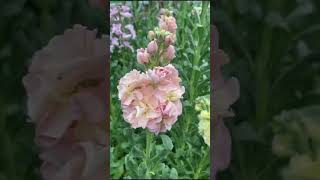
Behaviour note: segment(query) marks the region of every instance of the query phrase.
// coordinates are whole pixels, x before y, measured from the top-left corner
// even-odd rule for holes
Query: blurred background
[[[217,180],[249,180],[292,179],[302,180],[313,179],[320,179],[320,152],[319,140],[320,114],[319,107],[320,103],[319,84],[320,71],[320,20],[320,2],[316,0],[221,0],[213,2],[213,22],[217,27],[220,33],[220,47],[229,55],[231,62],[222,69],[226,76],[236,76],[240,82],[240,99],[233,106],[236,116],[226,122],[232,134],[232,161],[228,169],[218,174]]]
[[[31,58],[34,52],[45,46],[54,35],[62,34],[66,28],[70,28],[75,24],[81,24],[86,26],[90,29],[97,29],[100,34],[107,32],[107,17],[103,8],[99,7],[99,1],[76,0],[11,0],[9,1],[0,1],[0,80],[1,84],[0,95],[0,180],[16,180],[28,179],[33,180],[40,179],[39,174],[39,168],[40,164],[37,153],[38,151],[34,143],[34,129],[33,124],[27,122],[28,120],[26,105],[26,95],[22,83],[22,77],[27,73],[27,69]]]

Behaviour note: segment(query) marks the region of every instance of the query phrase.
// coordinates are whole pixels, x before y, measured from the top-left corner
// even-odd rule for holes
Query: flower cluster
[[[40,169],[41,179],[48,180],[58,179],[61,180],[70,180],[77,179],[82,180],[94,177],[98,180],[106,179],[106,172],[105,157],[107,153],[107,144],[105,123],[106,113],[104,81],[105,77],[105,60],[107,56],[106,51],[108,47],[106,43],[108,39],[104,37],[100,39],[96,38],[96,31],[91,31],[80,25],[76,25],[71,29],[66,30],[63,35],[59,35],[52,38],[47,46],[36,52],[32,58],[32,62],[28,70],[28,74],[22,79],[28,96],[28,113],[31,122],[35,124],[35,141],[39,147],[40,151],[39,157],[43,163]]]
[[[165,65],[169,64],[171,60],[175,58],[175,49],[173,44],[176,40],[176,28],[177,30],[176,19],[172,15],[172,13],[166,9],[161,9],[160,12],[159,23],[159,27],[157,27],[152,31],[148,31],[148,37],[150,41],[147,48],[141,48],[137,50],[137,60],[139,64],[143,64],[148,65],[152,67],[154,66]]]
[[[152,132],[156,133],[163,132],[170,130],[172,125],[177,121],[177,117],[182,113],[182,105],[180,100],[185,91],[184,87],[179,84],[181,80],[178,75],[178,71],[170,64],[164,67],[156,67],[153,69],[149,69],[146,73],[142,73],[136,70],[133,70],[125,75],[120,81],[118,87],[124,119],[131,124],[132,128],[139,128],[137,127],[147,128]]]
[[[132,24],[128,24],[126,20],[131,20],[129,19],[133,16],[131,12],[129,7],[125,5],[119,5],[111,4],[110,9],[110,19],[112,26],[111,24],[110,38],[111,42],[110,47],[110,52],[113,52],[115,48],[120,48],[118,49],[124,48],[128,48],[132,51],[135,51],[130,43],[130,40],[132,40],[136,38],[136,33],[133,25]]]
[[[184,87],[180,85],[181,80],[178,72],[174,66],[168,63],[162,63],[165,61],[169,62],[174,56],[174,48],[171,44],[175,41],[175,35],[172,30],[176,31],[176,25],[174,19],[174,28],[172,28],[172,22],[170,22],[170,32],[163,29],[156,28],[156,31],[150,31],[148,35],[151,41],[146,49],[137,49],[137,55],[138,63],[146,64],[148,68],[146,72],[143,73],[136,70],[133,70],[120,79],[118,88],[124,119],[134,128],[142,127],[143,128],[147,128],[152,132],[156,134],[170,130],[172,126],[177,120],[178,116],[182,114],[182,107],[181,98],[185,91]],[[162,9],[160,13],[162,17],[164,13],[171,13],[167,10]],[[170,21],[175,18],[170,16]]]
[[[272,144],[272,150],[276,155],[285,159],[290,159],[289,165],[282,170],[282,175],[283,179],[287,180],[310,179],[318,179],[320,174],[319,168],[320,160],[320,125],[319,121],[320,111],[320,106],[313,105],[315,106],[308,106],[303,108],[290,110],[291,111],[284,111],[279,115],[274,118],[273,130],[275,134]]]
[[[210,145],[210,95],[205,95],[207,96],[202,96],[197,98],[196,101],[195,110],[201,113],[198,115],[199,121],[198,127],[200,135],[202,136],[205,142],[209,147]]]

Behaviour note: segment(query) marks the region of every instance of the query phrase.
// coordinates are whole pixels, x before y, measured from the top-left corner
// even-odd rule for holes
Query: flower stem
[[[148,169],[152,166],[149,166],[150,161],[151,157],[152,146],[153,134],[147,130],[146,131],[146,147],[145,158],[145,162],[147,166],[146,177],[150,177],[150,169]]]
[[[146,131],[146,156],[149,160],[150,156],[151,150],[151,145],[153,137],[153,134],[147,130]]]

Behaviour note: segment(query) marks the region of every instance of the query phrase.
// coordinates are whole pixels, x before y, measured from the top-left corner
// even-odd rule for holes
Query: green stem
[[[151,147],[153,136],[153,134],[147,130],[146,131],[146,156],[149,160],[151,152]]]
[[[197,84],[193,84],[195,83],[195,79],[196,73],[197,73],[195,69],[193,69],[192,72],[190,83],[190,98],[192,102],[193,102],[193,101],[195,97],[195,89],[197,88]],[[200,54],[199,50],[196,50],[195,55],[195,57],[193,63],[193,67],[198,66],[200,59]]]
[[[272,40],[272,29],[271,27],[267,27],[265,31],[263,33],[261,46],[257,64],[256,65],[256,120],[257,120],[256,124],[259,128],[268,118],[267,115],[268,115],[269,93],[269,81],[267,67],[267,62],[269,61],[270,57],[271,46]]]
[[[150,162],[151,156],[152,146],[153,134],[147,130],[146,131],[146,144],[145,161],[147,166],[146,177],[150,177],[150,167],[152,166],[148,165],[152,162]]]

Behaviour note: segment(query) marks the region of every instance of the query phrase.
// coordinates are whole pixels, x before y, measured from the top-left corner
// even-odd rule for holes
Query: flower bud
[[[172,35],[167,35],[165,38],[165,42],[167,46],[168,44],[168,46],[174,43],[174,36]]]
[[[155,37],[155,32],[154,31],[150,31],[149,30],[148,35],[149,40],[153,40]]]
[[[166,30],[162,29],[160,31],[160,36],[164,37],[166,33]]]
[[[159,14],[162,15],[166,14],[167,10],[168,9],[161,8]]]
[[[155,40],[154,40],[150,42],[147,47],[147,52],[151,54],[152,55],[157,52],[158,48],[158,46]]]
[[[146,49],[141,48],[137,50],[137,60],[139,64],[144,64],[148,63],[150,58],[150,54],[149,53],[144,50]]]
[[[164,53],[163,58],[164,56],[164,59],[171,61],[174,57],[175,59],[175,51],[174,46],[171,45],[170,44]]]

